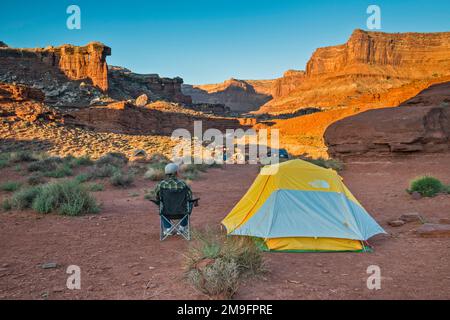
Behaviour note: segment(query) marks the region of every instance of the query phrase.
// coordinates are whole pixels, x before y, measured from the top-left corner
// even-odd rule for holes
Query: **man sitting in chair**
[[[156,201],[161,201],[161,189],[168,190],[176,190],[187,189],[187,194],[188,200],[192,200],[192,192],[189,186],[182,180],[178,179],[178,169],[179,169],[178,165],[174,163],[169,163],[165,168],[165,172],[166,176],[165,179],[159,182],[155,189]],[[171,228],[171,224],[166,220],[162,220],[164,228],[164,235],[168,235]],[[180,231],[185,231],[186,226],[187,228],[188,221],[187,219],[183,219],[180,224]]]

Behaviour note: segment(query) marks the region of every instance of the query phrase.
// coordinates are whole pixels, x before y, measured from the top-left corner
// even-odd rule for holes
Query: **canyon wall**
[[[202,121],[203,132],[211,127],[225,132],[226,129],[250,128],[253,123],[247,124],[245,119],[218,117],[211,117],[200,114],[202,113],[176,112],[168,111],[163,109],[159,110],[153,108],[137,107],[127,102],[118,102],[105,106],[101,106],[81,109],[71,112],[66,118],[66,124],[82,125],[98,131],[102,131],[127,134],[146,135],[166,135],[170,136],[175,129],[179,128],[183,128],[193,133],[194,127],[194,121]]]
[[[191,85],[184,85],[182,88],[184,94],[191,96],[194,103],[200,104],[204,103],[209,104],[221,104],[227,106],[231,111],[240,112],[247,112],[256,110],[271,99],[272,85],[273,80],[245,80],[231,79],[219,84],[199,85],[195,86]]]
[[[320,48],[316,50],[309,61],[304,75],[293,79],[290,72],[280,79],[276,83],[292,83],[286,91],[281,90],[275,91],[274,98],[259,109],[257,113],[288,113],[305,107],[320,107],[324,109],[329,109],[353,106],[375,108],[394,106],[414,96],[433,83],[444,82],[446,77],[450,76],[450,32],[432,33],[403,33],[393,34],[355,30],[348,41],[342,45]],[[390,94],[395,91],[395,97]]]
[[[124,68],[116,67],[109,68],[106,61],[107,56],[111,55],[111,49],[98,42],[92,42],[85,46],[64,45],[59,47],[52,47],[33,49],[19,49],[11,48],[3,44],[0,48],[0,82],[11,83],[17,83],[42,89],[46,97],[46,103],[56,106],[73,106],[80,107],[98,103],[105,99],[108,103],[111,99],[122,100],[134,99],[145,93],[152,100],[161,99],[190,104],[192,100],[181,92],[182,79],[178,77],[174,78],[162,78],[155,74],[143,75],[134,73]]]
[[[46,65],[50,69],[55,68],[52,73],[57,75],[59,70],[66,76],[68,80],[80,80],[89,81],[96,87],[103,91],[108,91],[108,76],[106,59],[111,53],[111,49],[103,44],[96,42],[92,42],[85,46],[80,47],[69,45],[65,45],[58,47],[50,47],[39,49],[17,49],[6,47],[0,48],[0,73],[14,73],[16,76],[27,77],[26,71],[30,72],[29,78],[37,80],[40,75],[36,73],[44,70]],[[35,70],[32,65],[36,66]]]

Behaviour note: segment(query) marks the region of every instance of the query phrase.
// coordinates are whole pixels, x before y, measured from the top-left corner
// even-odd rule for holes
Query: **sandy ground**
[[[145,189],[153,187],[154,183],[138,179],[134,187],[126,189],[109,187],[95,195],[103,204],[102,212],[98,215],[73,218],[24,212],[0,213],[0,299],[206,299],[204,295],[197,293],[183,279],[182,261],[187,242],[175,236],[164,242],[159,241],[157,208],[143,197]],[[296,254],[264,253],[270,273],[260,279],[253,279],[242,284],[235,299],[450,299],[450,239],[423,239],[413,234],[417,224],[407,224],[400,228],[390,228],[386,222],[405,213],[419,212],[429,221],[450,216],[450,196],[443,195],[433,199],[412,200],[405,192],[409,181],[418,175],[431,174],[450,184],[450,155],[430,155],[411,158],[401,158],[349,163],[342,174],[348,187],[390,235],[370,240],[375,253],[326,253]],[[257,168],[246,166],[229,166],[224,169],[212,169],[192,184],[195,194],[201,198],[200,207],[195,208],[192,220],[193,226],[217,225],[246,191],[257,174]],[[82,290],[67,290],[66,285],[66,267],[77,264],[81,269]],[[366,285],[367,269],[371,264],[381,267],[382,285],[381,290],[369,290]],[[3,169],[0,181],[25,178],[11,169]],[[42,269],[41,264],[56,261],[57,269]],[[0,191],[0,199],[8,194]]]

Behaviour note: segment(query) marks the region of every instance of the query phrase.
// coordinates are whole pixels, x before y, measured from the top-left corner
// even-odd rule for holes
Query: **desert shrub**
[[[48,177],[57,178],[61,178],[71,176],[73,175],[73,171],[70,166],[70,165],[66,163],[58,165],[54,170],[44,172],[44,176]]]
[[[45,183],[46,181],[42,174],[40,173],[34,173],[27,178],[27,183],[32,186],[34,186]]]
[[[119,171],[118,171],[114,173],[110,179],[111,184],[114,186],[125,187],[129,186],[133,183],[134,179],[134,175],[130,173],[126,173]]]
[[[87,190],[91,191],[92,192],[96,192],[103,191],[104,189],[104,185],[96,183],[93,183],[86,185]]]
[[[11,207],[18,210],[23,210],[29,208],[31,208],[33,202],[40,192],[41,190],[41,186],[34,186],[26,188],[17,191],[14,193],[11,199]]]
[[[10,153],[9,158],[10,161],[14,163],[21,162],[28,162],[35,161],[35,159],[33,156],[32,152],[28,151],[20,151],[18,152],[14,152]]]
[[[151,163],[161,163],[168,164],[170,162],[169,158],[164,155],[159,153],[155,153],[150,156],[149,161]]]
[[[211,229],[200,232],[195,232],[194,237],[195,241],[191,244],[186,256],[186,276],[188,281],[196,288],[202,292],[212,297],[230,298],[236,292],[240,279],[244,277],[256,276],[266,271],[264,265],[262,254],[258,247],[252,238],[246,237],[228,237]]]
[[[213,264],[208,265],[202,270],[197,269],[197,268],[189,270],[186,275],[188,280],[196,289],[213,298],[222,299],[231,299],[238,289],[239,283],[239,274],[238,267],[235,261],[219,258],[214,260]]]
[[[150,168],[145,172],[144,177],[144,178],[153,181],[158,181],[164,179],[165,176],[164,169],[160,169]]]
[[[92,173],[80,173],[82,174],[78,174],[74,179],[76,181],[80,183],[83,183],[89,181],[93,178]]]
[[[33,172],[50,172],[56,170],[59,165],[63,163],[63,159],[62,159],[58,157],[50,157],[45,159],[44,159],[31,163],[28,167],[28,171]]]
[[[325,159],[321,157],[316,159],[304,156],[300,156],[299,159],[306,161],[321,167],[326,168],[332,169],[336,171],[340,171],[343,170],[344,166],[342,162],[338,160],[334,159]]]
[[[8,166],[9,166],[10,163],[8,159],[1,159],[0,157],[0,169],[2,169]]]
[[[19,172],[23,171],[22,170],[22,166],[18,164],[14,166],[14,171]]]
[[[183,178],[187,180],[195,180],[199,177],[200,173],[201,172],[205,172],[208,168],[204,165],[186,164],[184,164],[180,166],[180,172]]]
[[[64,181],[56,182],[44,185],[32,204],[32,208],[36,211],[44,214],[52,212],[57,212],[62,215],[75,216],[92,213],[97,213],[99,209],[95,199],[93,198],[85,188],[76,181],[72,180],[66,180]]]
[[[0,185],[0,190],[4,191],[11,192],[17,191],[21,187],[21,183],[13,181],[8,181]]]
[[[450,194],[450,185],[446,185],[445,187],[444,185],[444,192],[448,194]]]
[[[417,178],[411,182],[409,191],[410,193],[417,192],[421,194],[422,196],[427,197],[433,197],[440,193],[445,191],[445,187],[440,180],[430,176],[423,176],[425,177],[421,177]]]
[[[66,162],[72,167],[89,166],[94,164],[94,163],[89,156],[83,156],[78,158],[74,157],[68,158],[67,157]]]
[[[97,165],[96,164],[90,172],[93,176],[93,177],[100,178],[112,177],[119,169],[115,166],[110,164],[105,164],[99,166]]]
[[[105,155],[97,160],[96,163],[97,166],[112,165],[117,167],[121,167],[128,163],[128,159],[125,155],[121,153],[112,152]]]
[[[1,203],[1,207],[2,211],[8,211],[12,209],[12,204],[10,199],[4,199]]]

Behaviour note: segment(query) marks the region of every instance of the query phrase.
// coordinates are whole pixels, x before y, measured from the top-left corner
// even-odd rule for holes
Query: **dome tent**
[[[229,235],[251,236],[261,239],[264,247],[267,251],[303,252],[320,251],[324,252],[343,251],[367,251],[371,248],[366,247],[364,242],[374,235],[385,232],[360,204],[343,183],[341,178],[334,170],[323,168],[302,160],[293,160],[278,164],[264,167],[248,191],[222,222]]]

